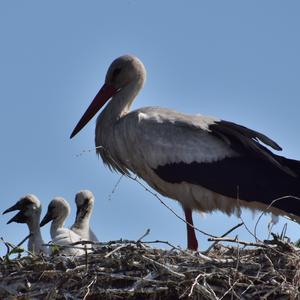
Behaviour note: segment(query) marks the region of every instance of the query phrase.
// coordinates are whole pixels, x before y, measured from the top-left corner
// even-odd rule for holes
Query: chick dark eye
[[[21,203],[21,204],[23,207],[27,207],[31,205],[32,205],[32,201],[29,200],[31,199],[25,198],[24,198]]]

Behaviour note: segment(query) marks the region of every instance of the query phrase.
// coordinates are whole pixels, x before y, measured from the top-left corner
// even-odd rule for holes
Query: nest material
[[[277,240],[251,248],[247,248],[239,243],[233,247],[217,245],[206,254],[184,251],[174,247],[169,250],[156,249],[148,246],[152,243],[128,241],[121,240],[104,244],[93,245],[93,252],[81,257],[67,257],[59,255],[50,257],[38,256],[29,256],[10,260],[4,259],[0,264],[0,299],[132,299],[252,299],[300,299],[300,260],[299,249],[288,243]]]

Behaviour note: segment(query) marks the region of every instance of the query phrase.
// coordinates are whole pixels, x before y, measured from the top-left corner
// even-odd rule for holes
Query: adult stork
[[[188,248],[196,251],[198,244],[194,230],[188,223],[193,225],[192,210],[207,212],[218,210],[230,214],[238,211],[240,206],[255,209],[266,209],[275,198],[288,195],[300,196],[300,162],[274,154],[266,146],[278,150],[282,150],[278,144],[263,134],[234,123],[210,117],[195,115],[189,115],[158,107],[148,107],[130,111],[131,104],[143,86],[146,78],[146,71],[142,62],[134,56],[124,55],[113,61],[107,72],[104,84],[74,129],[70,137],[74,137],[109,99],[111,100],[97,118],[95,138],[98,153],[109,168],[124,174],[132,172],[142,178],[153,188],[163,195],[179,201],[182,205],[187,223],[187,232]],[[300,202],[289,197],[273,204],[270,209],[275,215],[286,215],[300,221]]]

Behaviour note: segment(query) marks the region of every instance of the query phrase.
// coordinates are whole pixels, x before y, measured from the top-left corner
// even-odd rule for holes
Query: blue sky
[[[262,132],[274,139],[284,148],[283,155],[300,160],[299,124],[300,26],[299,12],[300,6],[298,1],[159,1],[78,1],[74,0],[56,1],[0,1],[0,80],[1,84],[0,93],[1,104],[0,119],[1,153],[0,158],[1,170],[0,207],[1,211],[12,205],[24,194],[33,193],[42,201],[44,214],[50,200],[57,195],[65,197],[70,203],[73,210],[67,225],[72,225],[75,215],[74,194],[81,189],[91,189],[97,198],[91,224],[101,241],[123,238],[138,239],[149,227],[151,232],[147,239],[161,239],[185,247],[186,243],[185,225],[135,182],[123,177],[113,194],[114,187],[120,176],[109,171],[93,152],[78,156],[83,150],[93,149],[95,119],[73,140],[68,139],[71,131],[102,84],[108,67],[112,60],[123,54],[134,54],[144,62],[148,72],[147,84],[134,104],[134,108],[153,105],[172,108],[187,113],[212,115],[241,124]],[[194,219],[197,227],[218,236],[240,221],[235,217],[215,212],[203,218],[195,212]],[[0,216],[0,236],[17,244],[27,233],[27,228],[20,224],[5,225],[10,216]],[[288,223],[288,235],[293,239],[300,238],[300,228],[298,224]],[[244,211],[243,216],[249,227],[253,228],[257,216],[253,218],[250,212]],[[166,203],[183,216],[180,206],[173,200],[165,199]],[[260,225],[260,238],[266,238],[267,216]],[[249,235],[242,229],[236,232],[240,238],[250,240]],[[208,245],[204,236],[197,234],[202,249]],[[42,230],[45,240],[50,240],[49,225]],[[282,219],[274,230],[279,232],[286,221]],[[5,251],[1,244],[0,252]]]

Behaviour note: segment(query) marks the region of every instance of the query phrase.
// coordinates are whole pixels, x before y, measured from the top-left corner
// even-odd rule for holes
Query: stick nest
[[[0,299],[146,299],[283,299],[300,299],[300,249],[289,243],[276,239],[250,247],[235,240],[234,246],[227,246],[218,244],[206,254],[186,251],[171,246],[168,251],[151,247],[157,242],[125,241],[121,240],[107,243],[101,243],[93,245],[93,252],[79,257],[67,257],[60,255],[54,255],[50,257],[40,256],[28,256],[11,260],[6,257],[0,263]]]

